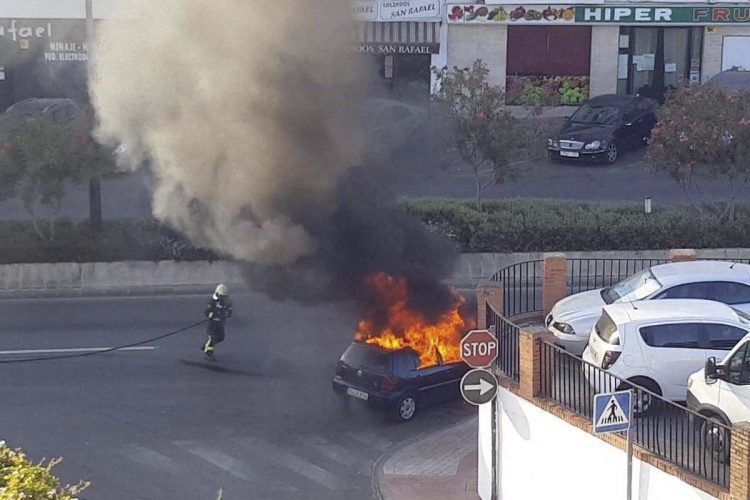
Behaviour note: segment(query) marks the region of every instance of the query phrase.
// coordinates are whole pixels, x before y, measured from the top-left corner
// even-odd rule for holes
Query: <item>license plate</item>
[[[578,158],[580,153],[576,152],[564,151],[560,151],[560,155],[564,157]]]
[[[354,397],[364,400],[368,400],[369,396],[368,393],[351,388],[347,388],[347,391],[346,391],[348,395]]]

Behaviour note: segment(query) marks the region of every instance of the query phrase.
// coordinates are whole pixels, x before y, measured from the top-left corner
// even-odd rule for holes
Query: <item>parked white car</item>
[[[719,363],[712,357],[706,361],[705,368],[691,375],[688,380],[687,405],[692,410],[727,426],[740,421],[750,421],[750,334],[741,340]],[[708,443],[713,443],[715,452],[725,458],[729,453],[724,439],[725,433],[721,432],[717,427],[703,424],[703,437]]]
[[[555,343],[573,354],[581,356],[588,342],[591,329],[600,316],[604,305],[658,299],[681,299],[685,298],[715,300],[735,307],[750,314],[750,265],[719,261],[696,261],[657,265],[642,271],[610,287],[574,294],[559,301],[545,319],[545,325],[555,337]]]
[[[709,357],[722,357],[736,345],[750,331],[750,316],[725,304],[713,301],[690,299],[676,299],[667,301],[648,301],[605,305],[601,316],[590,333],[590,342],[583,354],[583,360],[609,373],[622,381],[629,381],[669,400],[686,401],[688,377],[703,366]],[[597,392],[605,392],[624,387],[615,378],[605,376],[584,364],[584,375]],[[652,396],[644,391],[640,400],[635,402],[635,413],[646,413],[653,405]]]

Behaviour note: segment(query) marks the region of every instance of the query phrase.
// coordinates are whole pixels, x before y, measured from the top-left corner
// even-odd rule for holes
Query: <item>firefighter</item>
[[[207,359],[212,359],[215,345],[223,341],[225,336],[224,327],[225,321],[232,316],[232,305],[229,299],[229,291],[227,286],[223,284],[218,284],[212,297],[209,301],[205,310],[205,315],[208,319],[207,332],[207,342],[201,347]]]

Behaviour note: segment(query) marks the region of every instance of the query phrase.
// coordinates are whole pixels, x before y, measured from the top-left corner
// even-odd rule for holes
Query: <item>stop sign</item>
[[[471,330],[460,342],[460,347],[461,359],[468,365],[473,368],[481,368],[489,366],[498,357],[498,343],[496,338],[487,330]]]

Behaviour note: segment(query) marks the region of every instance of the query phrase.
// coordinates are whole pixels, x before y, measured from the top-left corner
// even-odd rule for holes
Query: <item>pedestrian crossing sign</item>
[[[598,394],[594,396],[594,412],[593,416],[594,432],[599,433],[619,432],[629,430],[632,418],[632,402],[631,391],[620,391],[618,392]]]

